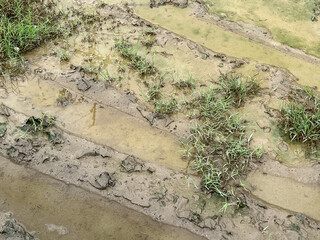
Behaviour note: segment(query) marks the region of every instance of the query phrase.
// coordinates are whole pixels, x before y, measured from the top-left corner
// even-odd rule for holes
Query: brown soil
[[[123,219],[127,210],[130,220],[117,221],[110,229],[117,232],[117,228],[127,228],[136,218],[141,220],[122,235],[111,235],[112,239],[224,239],[320,239],[320,214],[318,204],[320,197],[320,166],[318,156],[309,156],[303,146],[286,141],[282,136],[277,124],[280,104],[287,101],[292,90],[299,88],[296,77],[284,69],[269,65],[253,62],[249,59],[238,59],[214,52],[196,43],[140,19],[127,6],[105,5],[96,8],[97,22],[69,38],[52,41],[26,54],[28,68],[25,74],[15,77],[3,76],[0,91],[0,122],[5,128],[0,138],[1,176],[7,187],[0,190],[0,211],[12,211],[25,225],[33,219],[26,216],[34,212],[28,211],[21,213],[26,200],[15,189],[27,189],[23,194],[39,193],[38,203],[46,203],[44,210],[38,213],[45,219],[46,228],[37,221],[26,226],[32,230],[54,232],[62,239],[103,239],[104,227],[99,221],[112,221],[119,213]],[[200,191],[200,180],[182,154],[179,140],[186,140],[196,120],[187,117],[183,108],[179,112],[169,116],[154,112],[154,107],[145,97],[150,79],[142,76],[121,57],[114,47],[115,38],[122,36],[135,43],[149,27],[155,28],[154,44],[150,47],[139,46],[148,59],[153,61],[158,71],[185,76],[188,71],[198,79],[195,87],[216,86],[220,73],[242,73],[259,74],[261,91],[238,110],[248,122],[247,135],[252,135],[251,147],[263,146],[265,153],[259,161],[250,163],[251,172],[244,182],[244,187],[237,188],[246,206],[241,208],[229,207],[226,213],[220,211],[225,201]],[[213,19],[222,26],[245,35],[311,62],[319,64],[319,60],[278,44],[274,46],[274,41],[260,29],[254,28],[249,34],[246,27],[235,25],[206,14],[199,2],[190,5],[200,17]],[[19,127],[23,126],[29,117],[40,117],[42,113],[53,115],[56,119],[55,125],[36,135],[25,134]],[[83,209],[89,216],[87,221],[79,221],[87,215],[62,216],[54,213],[55,207],[50,206],[51,202],[41,195],[46,192],[61,192],[53,196],[65,212],[76,202],[74,211]],[[166,77],[161,90],[164,95],[173,94],[180,102],[192,98],[192,90],[175,88],[170,77]],[[57,48],[65,48],[70,54],[70,62],[60,62],[56,53]],[[107,69],[116,80],[109,84],[104,83],[99,73]],[[101,215],[101,209],[112,209],[116,205],[120,210],[107,218]],[[74,13],[85,12],[86,7],[93,7],[93,3],[74,5]],[[99,227],[81,228],[81,233],[74,224],[91,224]],[[27,174],[9,176],[15,170],[31,172],[32,178]],[[53,239],[58,236],[42,233],[42,239]],[[72,194],[86,198],[76,201]],[[143,235],[129,235],[136,230]],[[90,204],[91,212],[85,208],[86,203]],[[49,222],[51,213],[56,222]],[[102,205],[111,200],[118,203]],[[146,218],[148,228],[142,228]],[[20,168],[9,161],[28,168]],[[33,209],[36,205],[29,204],[28,208]],[[72,2],[66,1],[68,6],[72,6]],[[28,184],[36,186],[29,189]],[[161,226],[158,222],[169,224]],[[99,208],[94,205],[97,200]]]

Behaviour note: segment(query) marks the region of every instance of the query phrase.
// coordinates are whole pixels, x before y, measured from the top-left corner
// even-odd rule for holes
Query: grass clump
[[[152,27],[150,27],[146,29],[143,34],[146,35],[155,36],[156,34],[156,30]]]
[[[99,74],[103,81],[104,82],[109,85],[111,85],[115,80],[115,78],[111,76],[108,70],[107,69],[103,72],[99,73]]]
[[[47,39],[59,34],[59,28],[56,20],[57,16],[53,9],[54,4],[50,1],[44,4],[44,1],[36,0],[0,0],[0,58],[2,62],[9,59],[19,58],[21,53],[34,48]]]
[[[284,131],[289,137],[293,141],[298,141],[303,143],[316,144],[320,139],[320,101],[319,97],[315,95],[313,91],[305,89],[299,91],[295,93],[295,100],[291,101],[288,105],[282,107],[280,113],[280,125]]]
[[[28,119],[25,124],[21,127],[19,128],[24,132],[29,133],[33,135],[40,133],[44,133],[49,127],[53,126],[55,122],[55,118],[53,116],[43,113],[41,117],[39,118],[37,118],[33,116],[29,118]]]
[[[172,95],[167,98],[161,94],[161,90],[164,86],[165,76],[168,74],[166,73],[162,75],[158,74],[155,75],[152,81],[149,78],[146,82],[145,80],[144,83],[147,87],[146,97],[149,102],[153,103],[155,112],[161,114],[172,114],[176,112],[178,110],[179,106],[178,102]]]
[[[84,72],[88,74],[93,74],[98,75],[99,71],[100,71],[100,67],[94,64],[90,63],[86,64],[84,64],[83,67]]]
[[[142,56],[138,55],[138,50],[137,46],[135,47],[129,42],[126,40],[122,38],[122,39],[116,41],[116,47],[122,56],[128,59],[131,67],[137,69],[141,75],[152,74],[156,72],[156,70],[153,63],[148,61],[144,56]]]
[[[221,122],[218,124],[208,119],[202,125],[198,125],[193,129],[193,133],[190,135],[187,150],[187,155],[191,160],[194,167],[201,177],[201,184],[204,191],[216,194],[224,198],[232,196],[232,185],[240,183],[240,178],[247,170],[248,165],[251,160],[261,156],[261,149],[256,149],[252,150],[249,146],[249,139],[245,136],[243,127],[239,121],[238,123],[238,116],[229,116],[225,121],[229,122],[225,124]]]
[[[156,81],[158,82],[152,84],[148,84],[148,89],[146,94],[148,102],[149,101],[154,101],[160,98],[161,94],[162,81],[160,80]]]
[[[60,62],[70,61],[68,60],[70,59],[68,54],[66,50],[62,49],[60,50],[58,50],[56,51],[57,55],[58,59],[59,57]]]
[[[185,78],[178,80],[178,81],[174,79],[174,76],[172,76],[173,83],[172,84],[176,87],[180,89],[186,89],[184,88],[194,89],[197,81],[192,75],[193,74],[188,73],[188,76]]]
[[[140,42],[141,42],[141,44],[147,47],[149,47],[153,46],[153,45],[156,41],[154,36],[152,35],[143,35]]]
[[[155,112],[163,114],[171,114],[177,111],[179,107],[179,105],[176,99],[171,96],[170,99],[155,99],[153,102],[155,106]]]
[[[212,88],[208,88],[204,91],[200,92],[199,96],[195,98],[189,103],[192,108],[197,110],[193,116],[200,120],[198,124],[192,130],[187,143],[185,143],[185,151],[186,155],[191,162],[195,170],[201,175],[201,186],[204,191],[216,194],[224,198],[234,197],[233,185],[240,184],[242,175],[247,171],[248,165],[251,160],[261,157],[262,153],[262,149],[252,149],[249,147],[250,139],[245,134],[245,123],[238,114],[231,114],[232,100],[230,96],[226,97],[220,94],[218,90]]]
[[[241,75],[233,75],[221,74],[220,79],[219,86],[220,84],[220,91],[224,94],[226,98],[228,98],[232,99],[236,107],[240,107],[243,102],[244,102],[246,98],[257,93],[259,89],[259,85],[257,84],[257,80],[253,78],[253,79],[248,78],[246,79]]]
[[[154,28],[149,28],[145,30],[142,35],[141,40],[141,44],[147,47],[151,47],[156,41],[156,38],[155,40],[156,33]]]
[[[229,98],[221,98],[217,97],[217,90],[210,87],[206,89],[201,91],[198,97],[194,98],[189,104],[191,108],[195,110],[195,113],[193,113],[193,117],[195,118],[204,119],[209,118],[214,121],[219,122],[223,119],[232,102]]]
[[[281,109],[281,120],[280,122],[284,130],[289,136],[292,141],[295,140],[303,142],[317,142],[320,138],[320,111],[318,110],[314,112],[307,110],[301,104],[294,102],[286,106]]]
[[[56,118],[51,115],[42,112],[42,116],[38,118],[34,116],[29,117],[26,121],[24,125],[20,127],[17,128],[21,130],[21,134],[20,132],[21,137],[27,140],[31,140],[34,138],[43,137],[47,137],[50,142],[54,144],[59,144],[63,143],[63,140],[61,134],[53,129],[52,128],[55,124]],[[8,153],[13,150],[14,152],[14,148],[10,149],[12,148],[8,149]]]

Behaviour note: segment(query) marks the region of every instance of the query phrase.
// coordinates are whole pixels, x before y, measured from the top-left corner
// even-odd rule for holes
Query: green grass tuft
[[[105,84],[110,85],[115,81],[115,78],[111,76],[108,70],[106,69],[104,72],[100,72],[99,75],[102,79],[104,83],[105,81]]]
[[[195,169],[200,175],[202,179],[201,181],[202,189],[207,192],[215,193],[224,198],[231,196],[232,186],[232,181],[239,182],[242,174],[246,172],[249,161],[257,158],[261,156],[261,149],[256,149],[252,150],[249,146],[249,139],[245,136],[244,128],[237,115],[226,116],[225,123],[224,122],[217,123],[208,119],[204,123],[195,127],[186,146],[186,153],[193,165]]]
[[[153,101],[155,106],[155,112],[163,114],[170,114],[174,113],[178,110],[179,106],[179,105],[176,99],[171,96],[170,99],[156,99]]]
[[[59,49],[57,50],[56,51],[58,59],[59,57],[60,62],[70,61],[68,60],[70,59],[67,51],[63,49]]]
[[[316,142],[320,140],[320,105],[318,101],[314,108],[310,109],[306,108],[306,106],[296,102],[292,102],[288,105],[283,107],[280,112],[281,114],[280,124],[286,134],[287,133],[291,140],[291,141],[310,142]]]
[[[157,81],[157,82],[152,84],[148,84],[148,89],[146,94],[147,96],[147,100],[150,101],[154,101],[160,98],[161,94],[160,91],[162,84],[162,82],[161,81]]]
[[[236,107],[240,107],[243,102],[250,96],[251,96],[258,93],[259,87],[255,78],[252,79],[250,78],[245,79],[242,75],[231,75],[221,74],[219,83],[221,92],[224,94],[226,98],[230,98],[235,103]]]
[[[262,149],[251,149],[249,146],[250,139],[245,134],[245,123],[238,114],[231,114],[231,109],[233,101],[232,97],[221,95],[220,90],[214,89],[209,87],[203,91],[189,103],[189,108],[196,109],[194,116],[200,120],[193,130],[188,142],[184,144],[185,148],[185,153],[191,162],[195,169],[200,175],[202,179],[201,184],[204,191],[217,194],[223,198],[227,198],[234,195],[232,182],[240,183],[242,174],[247,171],[248,164],[251,160],[260,158],[262,154]]]
[[[210,87],[206,89],[201,91],[199,96],[195,98],[189,103],[191,107],[191,108],[196,109],[196,112],[193,117],[196,117],[200,119],[204,119],[208,118],[212,120],[213,121],[220,122],[220,120],[224,117],[232,102],[230,98],[218,98],[217,94],[217,90]]]
[[[36,134],[45,132],[47,129],[55,124],[55,119],[53,116],[43,113],[41,117],[39,118],[34,117],[30,117],[22,127],[20,127],[21,130],[27,133],[35,135]]]
[[[188,73],[188,76],[182,79],[176,80],[174,75],[172,75],[172,81],[174,82],[171,84],[180,89],[186,89],[184,88],[194,89],[197,82],[197,80],[191,75],[193,74]]]
[[[46,5],[43,1],[37,0],[0,0],[0,59],[3,60],[17,58],[24,52],[40,45],[43,41],[56,35],[59,33],[59,27],[57,26],[56,15],[52,9],[53,5],[50,1]]]
[[[313,90],[305,88],[306,89],[299,89],[293,92],[291,97],[292,101],[288,104],[282,107],[280,111],[280,126],[284,132],[288,135],[291,141],[297,141],[313,145],[317,143],[320,139],[320,100],[319,96],[315,94]]]
[[[156,70],[153,63],[148,61],[146,57],[138,55],[138,48],[133,46],[131,43],[126,40],[122,39],[116,41],[116,47],[122,56],[128,59],[131,67],[137,69],[141,75],[152,74],[156,72]]]

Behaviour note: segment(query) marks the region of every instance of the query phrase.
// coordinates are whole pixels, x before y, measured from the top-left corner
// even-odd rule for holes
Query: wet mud
[[[310,185],[305,185],[301,183],[285,178],[273,176],[268,174],[264,174],[260,172],[255,172],[247,177],[248,187],[253,194],[267,202],[281,207],[289,210],[299,212],[307,215],[319,221],[319,208],[318,203],[320,195],[319,189],[316,184],[314,186]],[[293,202],[292,199],[296,199]]]
[[[14,212],[14,217],[20,219],[28,229],[32,229],[35,236],[41,239],[131,239],[203,239],[182,229],[176,228],[152,221],[152,219],[120,205],[114,202],[93,194],[73,185],[64,183],[30,169],[26,168],[10,163],[5,158],[1,157],[0,163],[1,179],[2,185],[0,193],[1,211],[10,211]]]
[[[13,217],[26,226],[23,230],[41,239],[104,239],[166,239],[320,239],[319,189],[320,173],[319,155],[308,150],[305,145],[292,142],[285,137],[279,126],[280,107],[289,102],[293,91],[308,86],[318,90],[320,72],[319,59],[279,43],[273,46],[271,36],[260,36],[262,30],[258,28],[248,33],[235,29],[231,22],[217,21],[216,16],[209,14],[201,4],[182,1],[168,1],[161,4],[144,0],[125,3],[116,0],[104,4],[93,1],[64,1],[57,5],[74,16],[86,13],[95,16],[93,23],[79,23],[79,30],[68,37],[53,40],[24,55],[27,68],[24,74],[15,76],[1,75],[0,95],[0,177],[4,184],[0,191],[0,212],[13,212]],[[246,134],[249,138],[250,148],[263,147],[264,153],[260,159],[249,163],[249,173],[242,176],[242,186],[234,186],[245,206],[237,207],[231,203],[227,209],[223,208],[229,201],[203,191],[200,178],[182,151],[184,142],[192,132],[192,127],[200,121],[190,114],[187,103],[208,87],[218,88],[221,74],[245,74],[259,79],[259,92],[233,111],[239,112],[246,123]],[[122,57],[114,45],[120,37],[132,43],[138,54],[154,65],[156,75],[143,74],[133,67],[129,60]],[[178,110],[169,114],[160,113],[148,96],[150,89],[158,80],[161,98],[174,98],[178,103]],[[25,131],[28,122],[41,119],[42,115],[56,120],[52,126],[40,126],[41,130],[35,134]],[[57,51],[64,49],[68,54],[68,61],[60,61]],[[188,87],[182,87],[188,75],[197,80]]]

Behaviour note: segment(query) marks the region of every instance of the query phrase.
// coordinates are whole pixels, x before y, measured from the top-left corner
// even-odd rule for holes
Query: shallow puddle
[[[287,178],[278,177],[270,175],[264,174],[258,171],[252,173],[247,177],[245,185],[248,187],[252,194],[266,202],[294,212],[302,213],[320,222],[320,209],[319,205],[320,199],[320,186],[314,185],[309,185],[297,182]]]
[[[84,190],[72,185],[68,185],[32,170],[13,164],[8,160],[0,157],[0,178],[1,182],[0,195],[0,211],[12,211],[16,219],[21,222],[31,231],[36,231],[36,236],[42,239],[48,240],[65,239],[69,240],[108,239],[124,240],[135,239],[147,239],[160,240],[179,239],[183,240],[192,239],[203,239],[185,230],[159,223],[144,215],[127,208],[94,194],[91,194]],[[49,232],[47,228],[46,224],[53,224],[67,228],[68,233],[64,235],[60,235],[55,231]]]
[[[210,49],[214,51],[221,52],[229,56],[240,58],[248,58],[252,60],[285,68],[299,78],[299,83],[303,85],[320,88],[320,82],[319,78],[320,72],[320,68],[318,65],[312,64],[279,51],[236,34],[229,31],[226,31],[212,23],[200,20],[191,14],[191,12],[189,8],[182,9],[171,6],[164,6],[157,8],[150,8],[146,3],[135,7],[136,14],[151,22],[183,36],[193,41],[198,42]]]
[[[118,151],[136,156],[145,161],[151,162],[155,162],[183,169],[187,167],[187,162],[182,160],[181,146],[176,138],[165,132],[151,127],[148,123],[109,107],[97,105],[97,103],[84,101],[72,104],[65,107],[58,107],[56,101],[60,89],[54,82],[29,80],[19,84],[18,90],[19,94],[13,93],[12,89],[8,89],[10,93],[8,98],[1,100],[9,107],[30,116],[31,115],[40,116],[42,112],[49,113],[57,118],[57,124],[72,133],[99,144],[111,147]]]
[[[319,47],[320,43],[320,21],[311,21],[313,10],[313,1],[295,1],[287,0],[275,1],[271,0],[267,1],[261,0],[248,0],[244,1],[240,0],[206,0],[203,2],[208,4],[209,12],[225,17],[233,21],[242,21],[250,24],[251,23],[268,29],[276,41],[301,49],[305,49],[309,53],[313,54],[320,57],[320,51]]]

